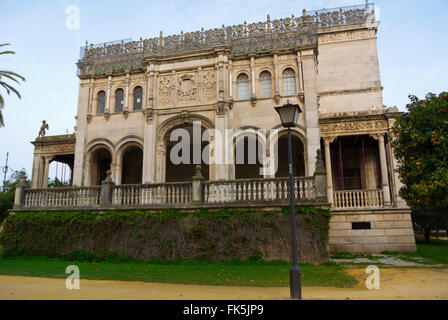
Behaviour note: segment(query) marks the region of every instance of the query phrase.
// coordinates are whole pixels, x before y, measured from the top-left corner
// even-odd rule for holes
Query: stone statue
[[[317,149],[316,154],[316,168],[315,172],[318,174],[324,174],[326,173],[323,160],[322,157],[322,153],[321,149]]]
[[[44,137],[46,133],[46,129],[47,131],[49,128],[49,127],[45,120],[42,120],[42,125],[40,129],[38,137]]]

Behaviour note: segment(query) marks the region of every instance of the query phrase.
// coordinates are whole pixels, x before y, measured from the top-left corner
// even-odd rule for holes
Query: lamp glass
[[[299,105],[288,104],[283,106],[277,107],[275,108],[279,115],[281,119],[282,125],[285,127],[294,127],[298,121],[299,115],[301,111]]]

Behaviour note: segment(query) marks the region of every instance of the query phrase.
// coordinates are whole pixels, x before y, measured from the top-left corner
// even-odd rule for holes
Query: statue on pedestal
[[[42,125],[40,129],[38,137],[44,137],[46,133],[46,129],[47,131],[49,128],[49,127],[45,120],[42,120]]]

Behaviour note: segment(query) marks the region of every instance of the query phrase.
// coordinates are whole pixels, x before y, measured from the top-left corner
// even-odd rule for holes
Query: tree
[[[60,180],[56,177],[52,180],[49,177],[48,182],[48,188],[66,187],[70,187],[70,183],[68,182],[64,182]]]
[[[405,185],[400,189],[400,195],[408,204],[411,208],[414,221],[425,230],[425,238],[428,243],[432,225],[446,225],[448,221],[448,93],[444,92],[439,95],[428,93],[423,101],[414,96],[409,96],[411,103],[407,105],[407,112],[398,117],[392,131],[392,146],[398,162],[398,171],[401,182]]]
[[[0,86],[2,86],[6,91],[8,95],[12,92],[16,94],[19,99],[21,99],[21,96],[19,92],[13,87],[9,84],[3,80],[4,77],[17,83],[19,83],[18,78],[25,82],[25,78],[18,74],[11,71],[4,70],[0,70]],[[5,105],[5,102],[3,97],[0,93],[0,127],[4,126],[4,121],[3,117],[2,112],[1,112]],[[7,54],[15,54],[15,52],[13,51],[2,51],[1,50],[0,55]],[[10,44],[0,44],[0,47],[7,46]]]
[[[2,192],[0,192],[0,225],[5,218],[6,218],[8,214],[8,210],[13,208],[14,203],[15,189],[16,186],[19,181],[21,173],[24,172],[26,182],[29,187],[31,181],[26,177],[26,173],[24,169],[21,171],[15,171],[7,181],[5,181]]]

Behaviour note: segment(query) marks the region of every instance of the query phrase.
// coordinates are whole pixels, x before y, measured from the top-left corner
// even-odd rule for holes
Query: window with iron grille
[[[261,98],[265,98],[272,97],[272,80],[270,72],[266,71],[262,71],[260,75],[260,96]]]
[[[366,230],[371,229],[371,223],[369,222],[352,222],[352,230]]]
[[[134,96],[134,110],[141,110],[142,108],[142,95],[143,91],[142,87],[138,86],[134,89],[133,98]]]
[[[282,79],[283,77],[283,95],[286,96],[295,95],[296,93],[296,83],[295,74],[294,70],[293,70],[289,68],[285,70],[284,69]]]
[[[106,95],[104,91],[99,91],[97,97],[97,114],[101,114],[105,112],[105,101]]]
[[[247,75],[248,74],[241,73],[237,78],[237,99],[240,100],[248,100],[249,98],[249,79]]]

